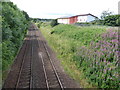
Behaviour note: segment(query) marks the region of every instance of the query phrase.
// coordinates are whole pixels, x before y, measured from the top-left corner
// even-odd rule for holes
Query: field
[[[103,26],[86,26],[80,27],[72,25],[66,25],[60,24],[52,28],[49,24],[50,23],[42,23],[40,26],[40,28],[43,34],[47,40],[49,45],[50,45],[57,54],[59,60],[61,60],[61,62],[64,68],[69,75],[78,81],[83,88],[119,88],[118,71],[118,47],[116,43],[118,43],[118,33],[117,29],[113,29],[109,27],[110,28]]]

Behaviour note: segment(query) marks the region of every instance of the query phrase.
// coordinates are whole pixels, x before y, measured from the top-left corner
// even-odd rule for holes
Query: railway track
[[[44,50],[43,51],[41,50],[43,52],[39,52],[39,57],[41,57],[43,66],[46,79],[47,88],[49,89],[50,88],[61,88],[63,90],[63,86],[58,74],[56,69],[50,57],[50,55],[47,49],[46,44],[44,41],[40,41],[39,39],[41,38],[36,39],[38,40],[38,43],[39,47],[41,47],[40,44],[41,46],[41,42],[43,46],[42,46]],[[43,56],[44,53],[44,58]],[[39,32],[38,30],[37,32]],[[37,33],[36,34],[37,36]],[[45,56],[46,55],[48,56]]]
[[[30,27],[29,31],[22,48],[21,49],[15,61],[12,66],[7,78],[5,82],[4,81],[3,89],[10,88],[15,88],[16,90],[20,88],[30,88],[28,89],[37,88],[45,88],[49,90],[51,88],[56,88],[64,90],[64,87],[57,71],[52,60],[46,45],[46,42],[42,39],[41,39],[39,30],[38,29],[33,23]]]

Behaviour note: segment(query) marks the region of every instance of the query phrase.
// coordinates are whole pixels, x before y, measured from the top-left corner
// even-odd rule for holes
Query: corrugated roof
[[[99,17],[93,15],[89,13],[90,14],[86,14],[76,15],[77,16],[86,16],[90,15],[97,18]]]

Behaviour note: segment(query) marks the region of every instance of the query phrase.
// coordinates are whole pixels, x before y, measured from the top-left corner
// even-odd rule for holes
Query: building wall
[[[95,20],[95,17],[91,16],[92,15],[89,15],[85,16],[75,16],[67,18],[60,18],[58,19],[58,23],[69,24],[73,24],[77,22],[84,23],[85,22],[89,22]]]
[[[76,22],[86,22],[87,20],[87,16],[78,16],[78,21]]]
[[[70,19],[69,24],[73,24],[77,22],[78,18],[78,16],[74,16],[76,17],[70,17]]]
[[[78,21],[76,22],[89,22],[95,20],[95,17],[94,17],[90,15],[86,16],[78,16]]]
[[[87,18],[87,22],[94,21],[95,19],[96,18],[90,15],[88,15]]]
[[[69,19],[67,18],[65,19],[58,19],[58,23],[69,24]]]

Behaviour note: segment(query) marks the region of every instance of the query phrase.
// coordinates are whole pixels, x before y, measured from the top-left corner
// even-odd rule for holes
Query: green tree
[[[29,15],[28,16],[27,12],[23,11],[23,15],[24,14],[26,19],[29,20],[30,20]]]
[[[101,15],[101,19],[104,20],[104,18],[108,16],[114,14],[108,10],[104,11],[103,11]]]
[[[120,21],[120,18],[119,20],[120,16],[120,15],[109,15],[111,16],[106,16],[104,20],[104,24],[110,26],[119,26],[120,24],[119,25]]]
[[[12,62],[14,59],[14,58],[16,55],[19,48],[22,44],[24,37],[26,34],[26,30],[27,32],[29,22],[28,21],[28,16],[24,14],[26,13],[23,13],[23,11],[19,10],[19,8],[11,2],[3,2],[1,3],[0,4],[0,8],[1,6],[2,8],[2,13],[0,13],[0,20],[2,23],[2,64],[3,62],[2,66],[3,64],[2,69],[3,71],[7,69],[8,69],[8,67]],[[27,16],[27,18],[25,17]],[[0,9],[1,11],[1,8]]]

